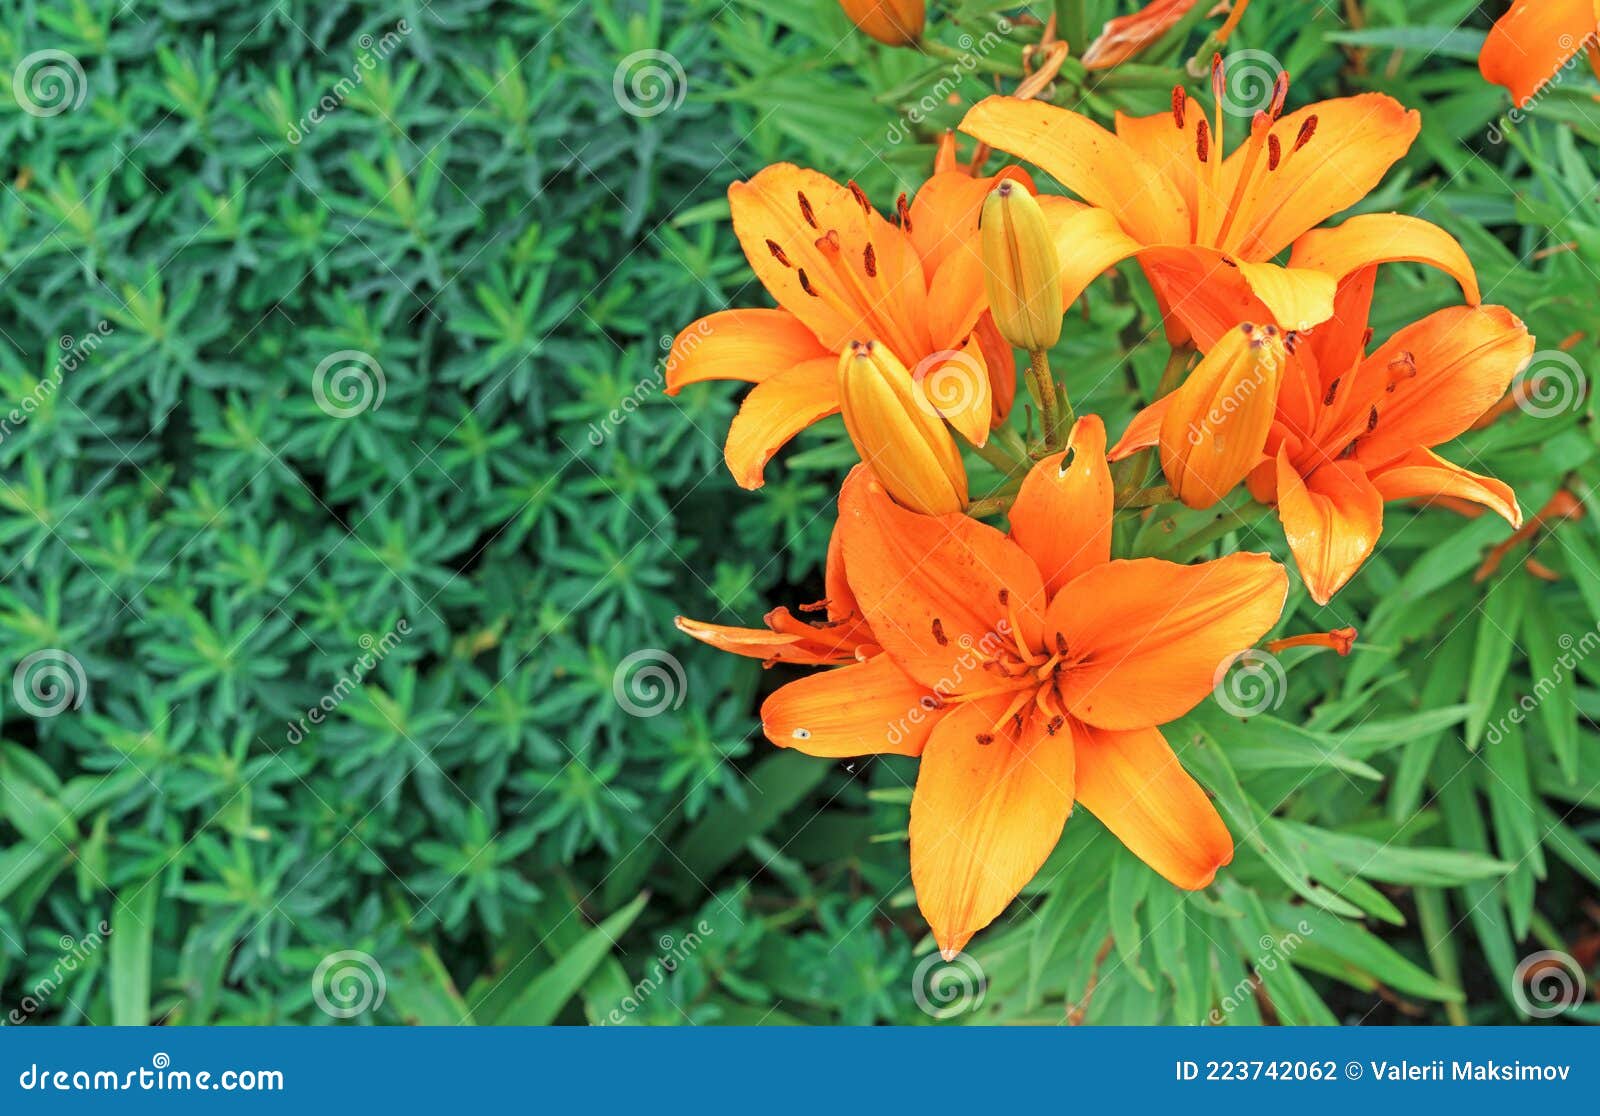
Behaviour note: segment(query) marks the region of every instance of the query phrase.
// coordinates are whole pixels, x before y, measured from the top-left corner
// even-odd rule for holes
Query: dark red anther
[[[947,646],[949,641],[943,629],[941,620],[938,618],[933,618],[931,628],[932,634],[936,642],[941,646]]]
[[[817,291],[809,279],[804,268],[798,269],[798,278],[803,290],[809,295],[813,297],[820,297]]]
[[[1214,98],[1219,101],[1223,99],[1225,83],[1224,64],[1223,59],[1220,53],[1214,53],[1211,65],[1211,85]]]
[[[1182,86],[1175,86],[1172,92],[1171,104],[1172,114],[1177,129],[1181,131],[1185,129],[1186,108],[1187,96]]]
[[[1379,415],[1375,404],[1370,410],[1366,429],[1368,433],[1374,432],[1378,424]]]
[[[1268,152],[1267,165],[1269,171],[1275,171],[1280,164],[1282,155],[1281,144],[1276,134],[1270,134],[1267,143]]]
[[[792,267],[791,263],[779,244],[775,241],[771,239],[767,239],[766,244],[773,257],[781,264],[786,267]]]
[[[897,197],[896,208],[898,220],[902,230],[909,234],[912,230],[912,224],[910,216],[908,196],[903,192]]]
[[[1324,406],[1332,406],[1335,400],[1337,390],[1342,379],[1337,377],[1330,383],[1324,398]]]
[[[850,180],[847,184],[851,194],[866,214],[870,216],[872,212],[872,208],[868,199],[864,192],[854,180]]]
[[[977,743],[981,746],[988,746],[992,744],[994,740],[994,736],[990,733],[978,733],[975,738]]]
[[[1313,137],[1317,128],[1319,118],[1315,115],[1311,115],[1303,123],[1297,136],[1294,148],[1296,152],[1305,146]]]
[[[877,264],[874,247],[869,243],[864,247],[863,257],[864,267],[868,277],[876,277],[877,273]]]
[[[1197,124],[1196,143],[1196,151],[1199,162],[1203,164],[1207,162],[1210,148],[1210,130],[1206,120],[1202,117]]]
[[[1281,114],[1285,104],[1290,82],[1290,77],[1287,71],[1280,71],[1275,81],[1273,95],[1268,111],[1272,119],[1276,120]]]

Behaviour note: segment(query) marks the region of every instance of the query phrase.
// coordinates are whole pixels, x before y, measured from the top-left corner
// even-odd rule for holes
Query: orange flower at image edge
[[[1485,79],[1508,88],[1517,107],[1523,107],[1573,63],[1579,52],[1587,52],[1593,65],[1596,58],[1596,45],[1600,38],[1600,0],[1517,0],[1491,29],[1479,54],[1479,68]]]
[[[848,664],[784,685],[763,703],[763,730],[773,743],[827,758],[893,753],[921,757],[910,817],[910,861],[918,903],[943,953],[950,958],[1010,903],[1052,851],[1076,800],[1156,871],[1183,889],[1204,888],[1233,856],[1233,840],[1206,794],[1182,767],[1158,727],[1188,712],[1211,692],[1218,669],[1275,625],[1288,591],[1285,571],[1264,554],[1238,554],[1188,567],[1154,559],[1110,560],[1113,496],[1102,423],[1091,415],[1075,424],[1067,450],[1040,461],[1027,476],[1011,512],[1009,535],[965,515],[923,516],[893,504],[866,465],[857,467],[845,481],[828,573],[830,621],[798,631],[744,631],[679,620],[685,632],[735,654]]]

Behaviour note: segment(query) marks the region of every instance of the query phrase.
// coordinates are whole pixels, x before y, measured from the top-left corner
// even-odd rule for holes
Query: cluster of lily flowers
[[[1377,548],[1390,500],[1482,505],[1519,527],[1522,517],[1512,489],[1436,454],[1500,401],[1533,352],[1533,338],[1510,310],[1481,304],[1472,264],[1451,234],[1417,217],[1374,212],[1322,227],[1371,192],[1419,134],[1419,114],[1372,92],[1286,111],[1287,74],[1238,140],[1225,131],[1223,61],[1211,70],[1213,112],[1179,86],[1166,113],[1116,117],[1112,131],[1081,114],[1027,97],[993,95],[969,109],[959,129],[981,146],[965,165],[946,136],[930,179],[883,216],[859,187],[792,164],[773,165],[728,189],[734,230],[754,272],[777,306],[715,312],[681,332],[667,360],[667,391],[714,379],[752,383],[726,436],[726,464],[740,487],[760,489],[771,457],[802,429],[838,412],[860,460],[841,485],[821,602],[772,610],[755,630],[679,618],[680,630],[715,647],[762,661],[825,668],[776,689],[761,707],[762,730],[774,744],[829,758],[892,754],[921,757],[909,823],[911,873],[919,905],[943,954],[951,958],[1012,901],[1053,850],[1076,801],[1172,885],[1200,890],[1234,857],[1233,839],[1209,797],[1181,765],[1161,731],[1212,693],[1219,671],[1278,624],[1290,578],[1268,554],[1238,553],[1190,564],[1113,553],[1113,519],[1168,501],[1208,509],[1240,487],[1277,511],[1292,559],[1312,599],[1327,604]],[[1048,362],[1067,311],[1098,275],[1132,259],[1153,291],[1173,353],[1157,397],[1111,445],[1098,415],[1077,415]],[[1410,323],[1376,346],[1368,320],[1378,268],[1396,260],[1434,266],[1455,279],[1463,301]],[[996,496],[971,498],[963,446],[1013,478]],[[1077,197],[1044,194],[1021,166],[980,173],[991,149],[1028,161]],[[1024,436],[1011,422],[1020,369],[1038,424]],[[1352,631],[1295,638],[1348,651]],[[905,14],[878,38],[904,34]]]

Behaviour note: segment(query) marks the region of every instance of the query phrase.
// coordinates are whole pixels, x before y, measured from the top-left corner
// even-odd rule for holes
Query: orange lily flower
[[[1406,327],[1369,355],[1367,323],[1375,268],[1369,267],[1349,276],[1340,286],[1340,315],[1301,340],[1289,361],[1261,458],[1246,481],[1256,500],[1276,504],[1293,555],[1313,600],[1324,605],[1345,585],[1375,548],[1382,530],[1382,506],[1387,500],[1457,498],[1485,506],[1517,526],[1522,520],[1514,492],[1504,483],[1469,471],[1438,456],[1432,449],[1461,435],[1501,396],[1531,357],[1535,343],[1521,320],[1500,306],[1446,308]],[[1111,454],[1117,460],[1155,442],[1170,396],[1140,414]]]
[[[839,411],[837,371],[841,355],[854,340],[886,346],[912,374],[929,402],[969,441],[979,446],[1008,412],[1017,385],[1014,358],[988,316],[977,222],[986,194],[1001,179],[1032,182],[1016,167],[982,179],[953,170],[934,174],[910,202],[901,194],[895,224],[880,217],[854,182],[844,187],[815,171],[779,163],[728,189],[734,230],[756,275],[779,305],[777,309],[734,309],[713,313],[684,329],[674,341],[665,369],[668,395],[699,381],[733,379],[754,384],[728,431],[724,457],[737,483],[750,490],[763,485],[765,463],[800,430]],[[1118,256],[1106,246],[1116,229],[1108,214],[1064,199],[1041,199],[1057,241],[1062,269],[1063,309]]]
[[[1424,220],[1396,214],[1370,215],[1318,233],[1318,259],[1303,258],[1299,242],[1321,222],[1364,198],[1409,148],[1420,128],[1418,114],[1377,93],[1325,101],[1283,115],[1289,77],[1280,72],[1268,106],[1256,113],[1246,139],[1224,159],[1226,74],[1220,57],[1213,64],[1212,85],[1218,108],[1211,122],[1181,87],[1174,89],[1171,112],[1143,118],[1117,114],[1114,134],[1084,115],[1050,105],[992,95],[969,110],[960,128],[984,143],[1032,162],[1087,202],[1115,216],[1121,258],[1137,256],[1157,295],[1173,343],[1194,339],[1204,349],[1241,321],[1274,322],[1286,329],[1307,330],[1332,316],[1338,269],[1405,259],[1451,268],[1438,253],[1456,245],[1448,235]],[[1291,245],[1297,248],[1287,267],[1270,262]],[[1467,287],[1468,301],[1477,301],[1476,285]]]
[[[839,0],[840,6],[851,21],[860,31],[891,47],[912,46],[921,40],[926,20],[925,0]]]
[[[1600,33],[1600,0],[1516,0],[1490,31],[1479,54],[1479,66],[1484,79],[1508,88],[1518,109],[1526,106],[1544,86],[1558,77],[1579,52],[1588,51],[1592,63]]]
[[[1013,507],[1009,535],[965,515],[921,516],[894,504],[866,465],[854,469],[842,488],[837,532],[847,585],[881,651],[781,687],[761,710],[764,732],[773,743],[826,757],[890,753],[922,757],[910,813],[910,868],[920,907],[945,957],[952,957],[1008,905],[1049,856],[1076,800],[1153,868],[1180,888],[1203,889],[1233,857],[1233,840],[1207,795],[1185,771],[1159,729],[1210,695],[1218,666],[1251,645],[1277,621],[1288,589],[1284,569],[1265,555],[1244,553],[1188,567],[1154,559],[1110,561],[1113,496],[1102,423],[1089,415],[1076,423],[1067,449],[1031,469]]]

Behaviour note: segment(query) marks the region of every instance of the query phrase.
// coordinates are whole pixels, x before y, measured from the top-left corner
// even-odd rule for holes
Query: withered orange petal
[[[830,356],[803,362],[761,382],[748,393],[730,426],[725,446],[725,460],[737,484],[747,489],[757,489],[764,483],[764,467],[771,457],[799,431],[838,410],[837,359]]]
[[[1280,452],[1277,470],[1277,503],[1285,536],[1310,595],[1319,604],[1326,604],[1350,579],[1375,548],[1381,533],[1383,498],[1358,462],[1339,461],[1322,464],[1306,481],[1289,462],[1286,453]]]
[[[832,758],[877,754],[919,755],[944,712],[937,699],[898,668],[889,656],[880,654],[859,663],[820,671],[781,687],[766,699],[761,710],[763,731],[772,743],[816,756]]]
[[[1479,56],[1480,71],[1486,80],[1509,89],[1516,104],[1521,108],[1580,51],[1593,40],[1600,23],[1600,4],[1593,0],[1515,0],[1509,11],[1496,22],[1487,36]]]
[[[1077,799],[1137,856],[1175,886],[1194,891],[1210,885],[1219,869],[1232,861],[1234,848],[1229,832],[1207,795],[1181,764],[1158,728],[1109,731],[1086,725],[1075,725]]]
[[[1084,52],[1081,60],[1087,69],[1094,70],[1113,67],[1133,56],[1159,39],[1185,16],[1197,0],[1151,0],[1136,12],[1109,20]]]
[[[1289,267],[1318,270],[1340,280],[1361,269],[1383,263],[1410,262],[1425,264],[1446,272],[1461,285],[1467,303],[1477,304],[1482,296],[1471,260],[1455,238],[1435,224],[1416,217],[1394,213],[1375,213],[1355,216],[1336,227],[1311,230],[1295,241]]]
[[[1039,869],[1057,843],[1074,799],[1074,744],[1065,724],[1052,736],[1037,716],[1024,716],[1020,732],[1012,721],[995,727],[1007,704],[1004,699],[980,700],[954,709],[940,721],[922,756],[910,813],[910,856],[912,877],[919,905],[942,952],[950,958],[1005,909]]]
[[[1220,668],[1239,652],[1251,646],[1278,621],[1286,595],[1287,577],[1283,567],[1264,554],[1240,553],[1188,567],[1152,558],[1113,561],[1090,570],[1073,580],[1053,599],[1046,617],[1047,630],[1061,634],[1067,651],[1060,675],[1062,692],[1071,714],[1088,723],[1112,730],[1144,728],[1165,723],[1187,712],[1212,692]]]
[[[758,383],[803,361],[829,355],[802,321],[782,309],[737,309],[713,313],[686,327],[673,342],[665,368],[666,394],[674,395],[687,384],[711,380],[733,380]]]
[[[1371,480],[1384,500],[1419,498],[1430,501],[1443,497],[1465,500],[1484,506],[1502,517],[1515,528],[1521,526],[1522,516],[1514,491],[1506,484],[1493,478],[1477,474],[1444,459],[1428,449],[1419,448],[1372,473]]]
[[[1142,450],[1155,446],[1159,439],[1159,431],[1174,396],[1170,393],[1136,414],[1122,436],[1108,454],[1109,460],[1113,462],[1123,460]]]
[[[1071,433],[1066,451],[1039,460],[1025,479],[1009,515],[1011,536],[1037,565],[1043,577],[1047,595],[1053,595],[1079,574],[1110,560],[1114,489],[1105,455],[1106,431],[1099,416],[1089,415],[1078,420]]]
[[[847,478],[840,494],[840,525],[847,578],[880,644],[913,677],[944,695],[974,692],[992,684],[995,677],[981,669],[981,664],[1018,639],[1017,624],[1026,645],[1038,646],[1045,598],[1037,566],[1018,546],[994,528],[964,515],[923,516],[895,505],[867,466],[858,466]]]

